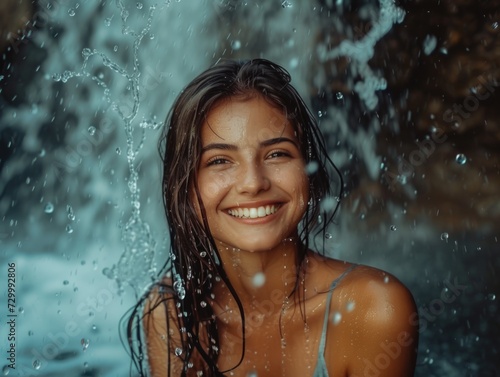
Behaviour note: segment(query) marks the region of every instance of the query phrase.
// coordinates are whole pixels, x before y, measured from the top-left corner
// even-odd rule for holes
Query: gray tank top
[[[329,320],[331,299],[334,290],[343,278],[357,266],[356,264],[353,264],[348,268],[337,278],[331,283],[327,296],[325,313],[323,327],[318,352],[318,357],[316,366],[312,377],[327,377],[329,376],[324,355],[325,348],[326,344],[326,337],[328,326]]]

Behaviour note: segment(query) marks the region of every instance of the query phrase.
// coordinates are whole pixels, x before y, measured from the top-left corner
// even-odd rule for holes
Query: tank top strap
[[[324,319],[323,328],[320,341],[318,352],[318,357],[323,357],[326,344],[326,337],[329,319],[330,311],[330,306],[333,292],[337,285],[341,282],[343,278],[353,270],[358,264],[353,264],[348,268],[338,277],[332,282],[329,288],[327,295],[326,305]]]

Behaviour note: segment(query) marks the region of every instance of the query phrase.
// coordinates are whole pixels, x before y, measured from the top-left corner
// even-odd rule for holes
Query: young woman
[[[316,376],[345,377],[412,376],[414,370],[418,337],[416,310],[412,296],[396,278],[383,271],[325,257],[323,244],[319,253],[308,246],[312,241],[323,238],[338,204],[334,199],[342,193],[332,193],[329,173],[336,170],[329,158],[315,120],[290,82],[290,76],[283,68],[263,58],[246,61],[222,61],[198,76],[179,95],[167,119],[163,144],[164,162],[163,190],[171,242],[171,252],[159,281],[139,302],[129,323],[129,341],[141,375],[164,376]]]

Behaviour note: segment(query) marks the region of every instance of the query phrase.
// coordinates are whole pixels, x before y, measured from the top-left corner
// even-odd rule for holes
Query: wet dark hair
[[[260,96],[286,116],[297,134],[302,155],[308,168],[309,184],[309,202],[299,228],[297,266],[301,266],[309,246],[311,233],[324,235],[338,207],[338,203],[328,211],[321,209],[322,198],[333,198],[329,172],[336,171],[340,178],[339,191],[335,197],[341,199],[343,182],[339,172],[329,157],[316,121],[300,96],[290,83],[290,74],[282,67],[265,59],[254,59],[243,61],[222,60],[195,78],[178,96],[168,116],[160,143],[160,152],[163,157],[163,196],[170,234],[171,248],[170,256],[161,270],[158,282],[138,301],[128,322],[127,335],[133,360],[142,376],[146,374],[141,326],[151,318],[151,313],[158,305],[166,309],[166,330],[174,328],[181,334],[180,344],[176,344],[168,335],[164,333],[170,352],[165,362],[169,364],[171,357],[179,357],[183,362],[182,376],[186,376],[195,370],[202,371],[204,376],[222,376],[225,371],[219,371],[217,367],[219,341],[216,320],[211,306],[206,303],[210,298],[214,281],[223,280],[239,307],[242,323],[243,348],[240,363],[243,359],[245,343],[245,320],[242,305],[221,264],[219,253],[209,229],[203,204],[197,184],[197,175],[201,152],[201,127],[209,113],[220,101],[233,97]],[[197,205],[201,213],[202,222],[197,214]],[[198,203],[193,203],[193,195]],[[298,288],[298,278],[294,290]]]

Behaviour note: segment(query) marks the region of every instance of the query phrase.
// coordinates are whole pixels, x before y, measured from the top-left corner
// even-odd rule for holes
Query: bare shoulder
[[[356,300],[357,306],[365,312],[375,323],[387,321],[391,322],[398,318],[403,321],[408,322],[409,317],[416,309],[414,300],[412,295],[406,286],[390,273],[369,266],[358,265],[352,272],[348,280],[349,291]]]
[[[369,266],[354,264],[334,259],[326,258],[315,253],[311,259],[309,270],[316,281],[314,283],[318,291],[325,291],[320,287],[328,287],[333,281],[342,279],[336,289],[345,292],[342,296],[347,298],[351,301],[355,301],[355,306],[359,309],[359,313],[365,313],[376,322],[387,320],[393,321],[395,317],[402,317],[406,314],[412,314],[416,309],[412,294],[403,283],[391,274],[382,270]]]
[[[351,320],[346,322],[349,334],[358,334],[352,339],[351,346],[348,350],[350,363],[348,363],[349,375],[354,376],[370,375],[377,372],[382,376],[413,376],[416,360],[418,342],[417,309],[412,295],[405,285],[394,276],[387,272],[371,267],[358,265],[346,279],[345,288],[348,292],[348,296],[354,303],[354,309],[351,314]]]
[[[412,295],[408,288],[394,276],[389,273],[376,268],[362,265],[352,266],[341,261],[324,259],[323,268],[332,271],[330,278],[342,275],[342,271],[350,270],[348,274],[344,274],[342,280],[335,289],[335,298],[330,309],[340,313],[342,319],[340,323],[336,324],[336,331],[328,331],[328,341],[333,347],[326,347],[329,355],[325,355],[334,367],[339,347],[344,350],[343,359],[346,376],[358,377],[367,375],[412,377],[416,361],[416,352],[418,344],[417,309]]]

